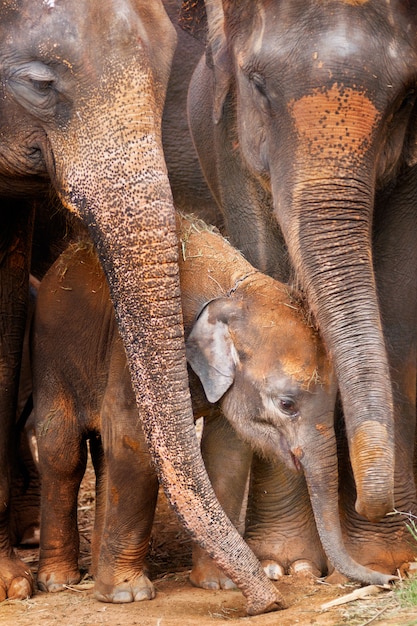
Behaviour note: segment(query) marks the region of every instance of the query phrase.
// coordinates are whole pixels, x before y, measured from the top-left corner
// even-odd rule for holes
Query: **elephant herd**
[[[414,474],[417,370],[417,0],[109,0],[4,0],[0,8],[0,379],[0,598],[25,598],[33,593],[33,577],[13,550],[9,526],[11,477],[14,465],[19,379],[28,306],[30,272],[41,279],[32,330],[33,393],[42,485],[42,509],[39,586],[52,592],[78,578],[77,532],[73,512],[85,463],[88,437],[97,475],[99,499],[92,546],[96,598],[114,603],[152,598],[155,590],[143,571],[159,481],[183,524],[195,541],[191,582],[209,588],[238,586],[246,597],[249,615],[286,606],[271,579],[303,568],[318,576],[334,571],[363,582],[387,583],[416,556],[401,515],[393,510],[417,514],[417,499]],[[236,530],[250,473],[250,485],[244,537]],[[192,211],[227,234],[229,243],[194,217],[183,216]],[[201,454],[194,427],[194,416],[205,417]],[[58,221],[70,213],[73,231]],[[67,245],[77,230],[78,244]]]

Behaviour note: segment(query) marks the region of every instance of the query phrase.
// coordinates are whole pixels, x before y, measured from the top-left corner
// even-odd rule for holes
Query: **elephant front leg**
[[[16,460],[14,453],[16,449],[14,426],[16,413],[19,373],[20,369],[27,308],[29,277],[29,264],[33,216],[31,208],[18,202],[10,202],[3,198],[2,203],[0,230],[0,414],[1,418],[0,437],[0,601],[7,599],[23,599],[33,594],[33,578],[27,565],[17,558],[12,548],[9,535],[10,483],[13,466]]]
[[[101,488],[104,492],[97,513],[100,521],[95,527],[93,542],[93,551],[98,547],[99,555],[93,554],[93,560],[95,580],[95,596],[99,601],[113,603],[126,603],[154,599],[155,593],[153,585],[145,573],[145,561],[148,551],[158,492],[158,481],[144,439],[126,428],[123,435],[121,431],[109,438],[104,434],[104,474]],[[134,421],[140,429],[136,414]],[[109,439],[112,445],[109,449]]]
[[[86,468],[87,448],[78,431],[58,409],[44,412],[45,419],[37,423],[37,437],[39,456],[39,467],[41,479],[41,517],[40,550],[38,577],[38,586],[42,591],[53,592],[63,591],[67,585],[79,583],[80,577],[78,564],[79,548],[79,537],[77,521],[77,500],[79,488]],[[68,435],[75,430],[75,435],[72,440]]]
[[[252,466],[252,472],[249,496],[246,535],[246,540],[259,559],[268,577],[275,581],[285,574],[303,574],[321,576],[327,571],[327,561],[317,531],[305,480],[303,474],[292,472],[282,464],[273,464],[255,457]]]
[[[201,444],[202,454],[208,474],[219,502],[229,518],[242,534],[244,529],[244,515],[246,507],[245,495],[248,481],[252,453],[248,445],[240,440],[219,409],[215,406],[210,417],[205,418]],[[222,571],[202,548],[193,544],[193,565],[190,577],[191,582],[196,586],[207,589],[228,589],[235,588],[234,583]]]

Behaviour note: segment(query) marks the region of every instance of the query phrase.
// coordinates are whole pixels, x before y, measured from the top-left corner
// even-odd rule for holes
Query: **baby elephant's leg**
[[[226,513],[232,522],[243,534],[246,503],[245,497],[252,455],[249,446],[239,439],[233,429],[223,415],[220,409],[215,406],[210,417],[205,418],[202,440],[202,453],[207,471],[218,499]],[[226,589],[235,587],[234,583],[221,571],[205,551],[194,543],[193,548],[193,565],[190,577],[191,582],[196,586],[208,589]]]
[[[96,565],[95,597],[102,602],[123,603],[152,599],[155,594],[154,588],[144,572],[145,559],[147,554],[158,492],[158,482],[145,441],[132,392],[128,390],[124,393],[120,388],[120,382],[116,393],[108,392],[102,417],[102,435],[104,454],[105,477],[100,488],[102,495],[100,516],[101,522],[96,526],[95,533],[101,533],[100,537],[96,536],[93,541],[93,550],[97,546],[99,550],[98,556],[93,556],[93,561]]]
[[[38,578],[38,585],[41,590],[52,592],[63,590],[67,585],[79,582],[80,576],[78,565],[79,541],[77,522],[77,498],[80,484],[85,471],[87,454],[86,446],[77,423],[72,404],[64,392],[56,393],[52,403],[41,397],[36,404],[36,428],[39,459],[39,468],[41,479],[41,518],[40,551]]]
[[[260,560],[268,577],[272,579],[277,579],[288,573],[320,576],[326,572],[327,563],[318,534],[304,476],[301,472],[292,472],[282,463],[272,463],[254,457],[252,469],[246,532],[245,539]]]

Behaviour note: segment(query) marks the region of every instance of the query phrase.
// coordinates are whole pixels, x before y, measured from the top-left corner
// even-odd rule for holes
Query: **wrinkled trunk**
[[[91,99],[73,122],[72,132],[75,139],[70,144],[78,147],[79,152],[73,152],[61,163],[55,161],[56,176],[64,203],[71,209],[76,210],[87,224],[96,246],[107,277],[120,331],[127,353],[136,398],[153,459],[168,498],[185,526],[200,545],[206,549],[248,598],[248,613],[259,613],[281,602],[281,597],[264,574],[259,563],[225,515],[215,497],[205,471],[195,433],[189,393],[185,356],[177,259],[178,251],[174,208],[161,146],[159,107],[153,99],[151,82],[146,66],[138,79],[138,64],[119,72],[126,82],[115,89],[118,94],[130,93],[131,85],[140,80],[142,87],[134,104],[126,103],[117,111],[108,112],[109,98]]]
[[[292,258],[334,363],[342,399],[351,460],[357,489],[356,511],[371,520],[378,520],[393,508],[394,470],[394,428],[393,405],[389,370],[380,317],[372,263],[371,244],[371,208],[374,200],[370,195],[371,183],[340,176],[332,179],[324,178],[323,171],[316,170],[296,184],[292,209],[295,218],[287,227],[286,237]]]
[[[354,561],[345,549],[341,530],[338,506],[338,486],[337,455],[335,435],[333,427],[328,427],[327,429],[321,428],[318,435],[313,433],[307,445],[303,447],[303,457],[301,461],[305,475],[316,524],[322,545],[328,558],[337,571],[350,578],[366,584],[372,584],[383,585],[392,580],[392,576],[380,573],[367,568]]]

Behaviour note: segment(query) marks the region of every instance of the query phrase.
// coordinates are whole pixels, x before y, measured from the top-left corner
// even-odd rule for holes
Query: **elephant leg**
[[[33,587],[33,580],[28,566],[17,558],[11,546],[9,532],[10,491],[11,477],[16,460],[17,443],[14,426],[17,406],[18,386],[28,301],[29,269],[33,216],[32,208],[19,202],[6,201],[3,197],[0,228],[0,413],[1,417],[0,442],[0,602],[6,598],[23,599],[31,595]]]
[[[41,477],[41,524],[38,581],[38,585],[41,590],[50,592],[61,591],[68,585],[77,583],[80,579],[80,573],[78,568],[79,538],[77,520],[77,499],[81,481],[84,475],[87,461],[87,446],[76,423],[74,407],[63,395],[54,397],[54,403],[43,405],[42,399],[36,409],[37,415],[36,430],[39,458],[39,470]]]
[[[11,522],[10,529],[13,545],[34,546],[39,544],[40,522],[40,479],[37,465],[33,456],[33,447],[30,441],[32,435],[31,430],[26,428],[18,434],[18,460],[17,467],[12,479],[11,504]]]
[[[93,566],[95,570],[95,597],[102,602],[123,603],[152,599],[155,594],[154,588],[144,572],[145,561],[148,550],[158,492],[158,482],[144,435],[138,436],[139,419],[129,377],[124,381],[125,389],[121,389],[121,377],[117,375],[114,384],[109,384],[103,404],[102,415],[102,437],[104,456],[104,472],[99,489],[101,493],[98,507],[102,508],[93,543],[93,550],[99,549],[98,555],[93,555]],[[120,361],[125,362],[124,351]],[[126,368],[116,370],[127,372]]]
[[[305,480],[304,474],[291,471],[282,463],[273,463],[254,457],[252,469],[247,518],[246,540],[259,559],[268,577],[275,580],[287,573],[321,575],[327,571],[327,561],[318,535]]]
[[[95,499],[95,512],[94,525],[91,544],[91,559],[90,574],[95,578],[97,574],[98,566],[98,558],[100,550],[100,545],[104,524],[105,499],[106,487],[106,474],[104,454],[101,437],[99,434],[90,436],[89,445],[92,462],[94,469],[96,478]]]
[[[249,446],[240,439],[216,405],[212,410],[211,415],[204,418],[204,425],[201,444],[202,454],[208,474],[217,497],[224,510],[232,522],[243,534],[244,520],[243,516],[246,506],[245,497],[249,475],[252,453]],[[226,589],[235,588],[234,583],[218,567],[206,552],[196,544],[193,544],[193,565],[190,578],[193,585],[207,589]]]
[[[411,172],[402,179],[388,198],[385,194],[378,202],[375,216],[374,255],[378,292],[382,314],[383,326],[390,363],[395,411],[395,510],[417,514],[417,503],[413,469],[416,411],[417,316],[417,212],[414,200],[417,194],[416,167]],[[344,510],[343,517],[348,548],[354,558],[360,562],[381,571],[394,572],[407,566],[407,562],[414,561],[416,554],[411,537],[405,526],[408,517],[397,515],[385,517],[379,524],[372,524],[356,514],[353,504],[354,489],[350,482],[348,471],[342,468],[342,503]]]
[[[77,521],[77,501],[80,484],[85,472],[87,456],[87,447],[77,424],[74,408],[65,397],[65,393],[55,395],[54,402],[43,405],[42,397],[35,408],[37,417],[36,425],[41,483],[41,517],[40,550],[38,577],[38,587],[44,591],[55,592],[63,590],[66,585],[79,582],[80,574],[78,566],[79,548],[79,537]]]

